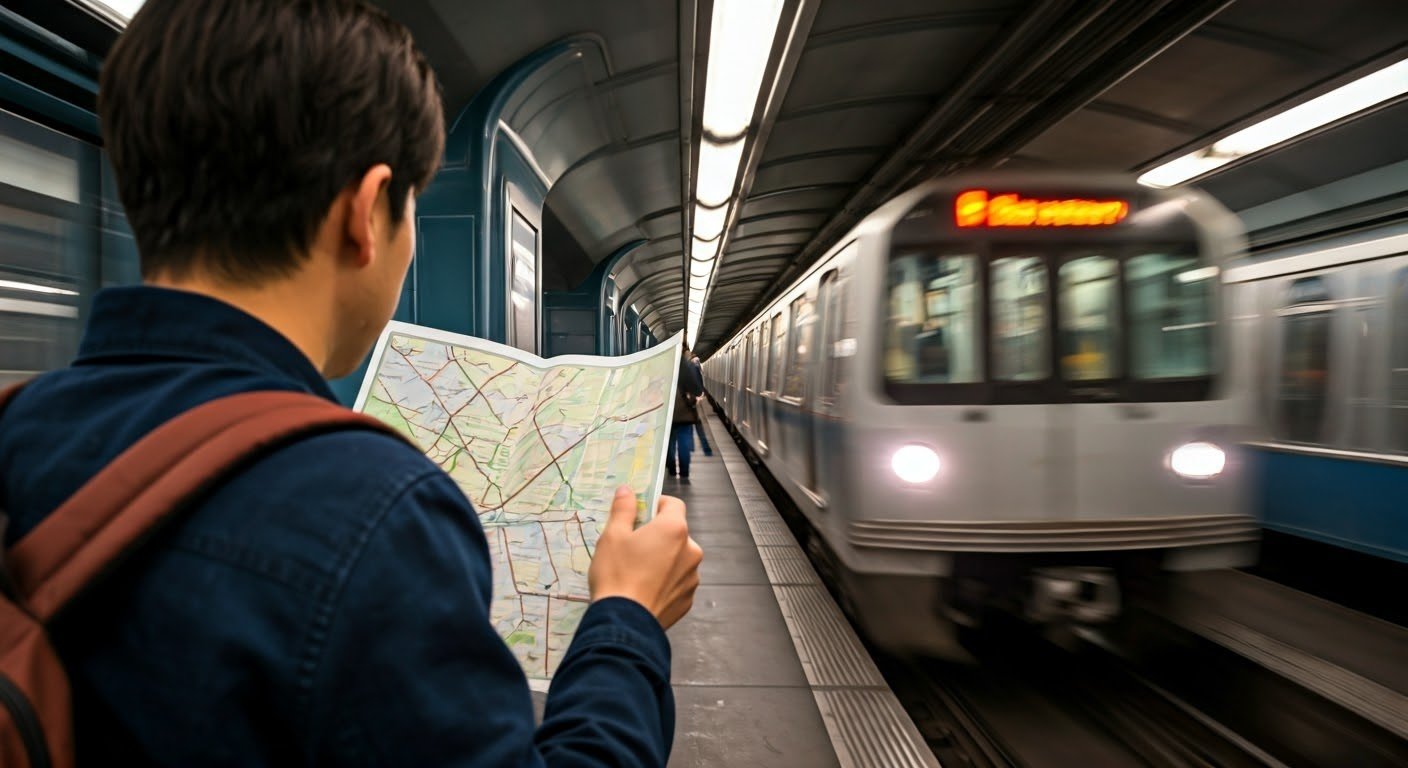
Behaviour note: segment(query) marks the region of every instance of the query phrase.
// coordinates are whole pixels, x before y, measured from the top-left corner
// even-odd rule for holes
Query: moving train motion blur
[[[1155,190],[1122,178],[990,173],[930,181],[882,205],[705,363],[707,387],[724,415],[779,482],[809,523],[809,548],[827,567],[851,613],[882,646],[953,653],[957,626],[978,626],[991,608],[1015,609],[1034,621],[1115,619],[1130,590],[1158,584],[1163,572],[1243,566],[1255,560],[1257,527],[1250,513],[1249,477],[1237,447],[1253,421],[1251,398],[1233,361],[1245,357],[1245,342],[1221,321],[1221,271],[1246,248],[1239,221],[1214,200],[1191,190]]]
[[[1408,496],[1408,226],[1399,224],[1270,251],[1228,270],[1226,281],[1236,324],[1251,326],[1248,334],[1254,345],[1257,439],[1250,442],[1261,522],[1269,529],[1380,558],[1408,562],[1408,520],[1402,513],[1402,500]]]

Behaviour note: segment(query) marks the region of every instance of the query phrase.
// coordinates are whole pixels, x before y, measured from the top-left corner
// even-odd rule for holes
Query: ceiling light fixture
[[[120,26],[125,26],[142,6],[146,0],[79,0],[80,3],[98,14],[107,18]]]
[[[1178,158],[1148,171],[1138,178],[1138,183],[1157,188],[1166,188],[1203,176],[1233,161],[1264,150],[1331,123],[1408,93],[1408,59],[1379,70],[1297,106],[1274,115],[1228,136],[1204,148]]]
[[[755,122],[763,81],[776,38],[784,0],[713,0],[712,7],[702,120],[703,134],[700,139],[694,191],[694,220],[691,234],[686,323],[686,344],[695,346],[705,303],[716,269],[743,165],[745,143]]]

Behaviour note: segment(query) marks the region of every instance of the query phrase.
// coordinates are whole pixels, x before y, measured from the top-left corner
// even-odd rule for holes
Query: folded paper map
[[[494,342],[393,321],[379,338],[354,408],[385,421],[409,436],[456,481],[472,502],[486,532],[495,581],[490,619],[522,664],[535,689],[550,680],[590,602],[587,570],[617,486],[629,484],[637,494],[637,523],[644,523],[654,512],[660,494],[681,350],[678,336],[651,349],[623,357],[563,356],[547,360]]]

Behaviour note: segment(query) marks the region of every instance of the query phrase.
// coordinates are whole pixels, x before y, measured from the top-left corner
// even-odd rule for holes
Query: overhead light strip
[[[702,122],[704,135],[700,142],[694,194],[695,210],[691,235],[686,320],[686,341],[691,347],[695,346],[704,308],[715,272],[743,164],[743,150],[754,123],[767,65],[772,55],[784,0],[714,0],[712,6]]]
[[[125,26],[142,6],[146,0],[77,0],[81,4],[102,16],[106,17],[120,26]]]
[[[1137,181],[1147,186],[1162,188],[1170,187],[1207,174],[1231,162],[1264,150],[1324,126],[1408,93],[1408,59],[1379,70],[1297,106],[1279,113],[1222,139],[1209,146],[1166,163],[1141,175]]]

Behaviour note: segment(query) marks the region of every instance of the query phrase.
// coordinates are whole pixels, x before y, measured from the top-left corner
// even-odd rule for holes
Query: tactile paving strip
[[[774,586],[784,616],[797,644],[808,681],[813,687],[884,687],[885,683],[842,614],[823,587],[815,586]]]
[[[940,768],[939,763],[865,651],[849,624],[822,584],[749,466],[730,442],[718,448],[745,515],[803,669],[814,696],[837,758],[843,768]]]
[[[738,500],[745,516],[749,520],[781,520],[780,516],[775,509],[770,499],[765,496],[748,496],[740,495]]]
[[[841,735],[836,754],[841,765],[859,768],[938,768],[938,763],[932,752],[923,746],[922,738],[893,695],[887,690],[827,690],[814,692],[822,716],[830,732]]]
[[[797,548],[797,543],[791,532],[782,521],[750,520],[748,522],[756,544],[760,547],[786,547]]]
[[[820,582],[814,570],[801,550],[795,547],[759,547],[759,554],[772,585],[819,585]]]

